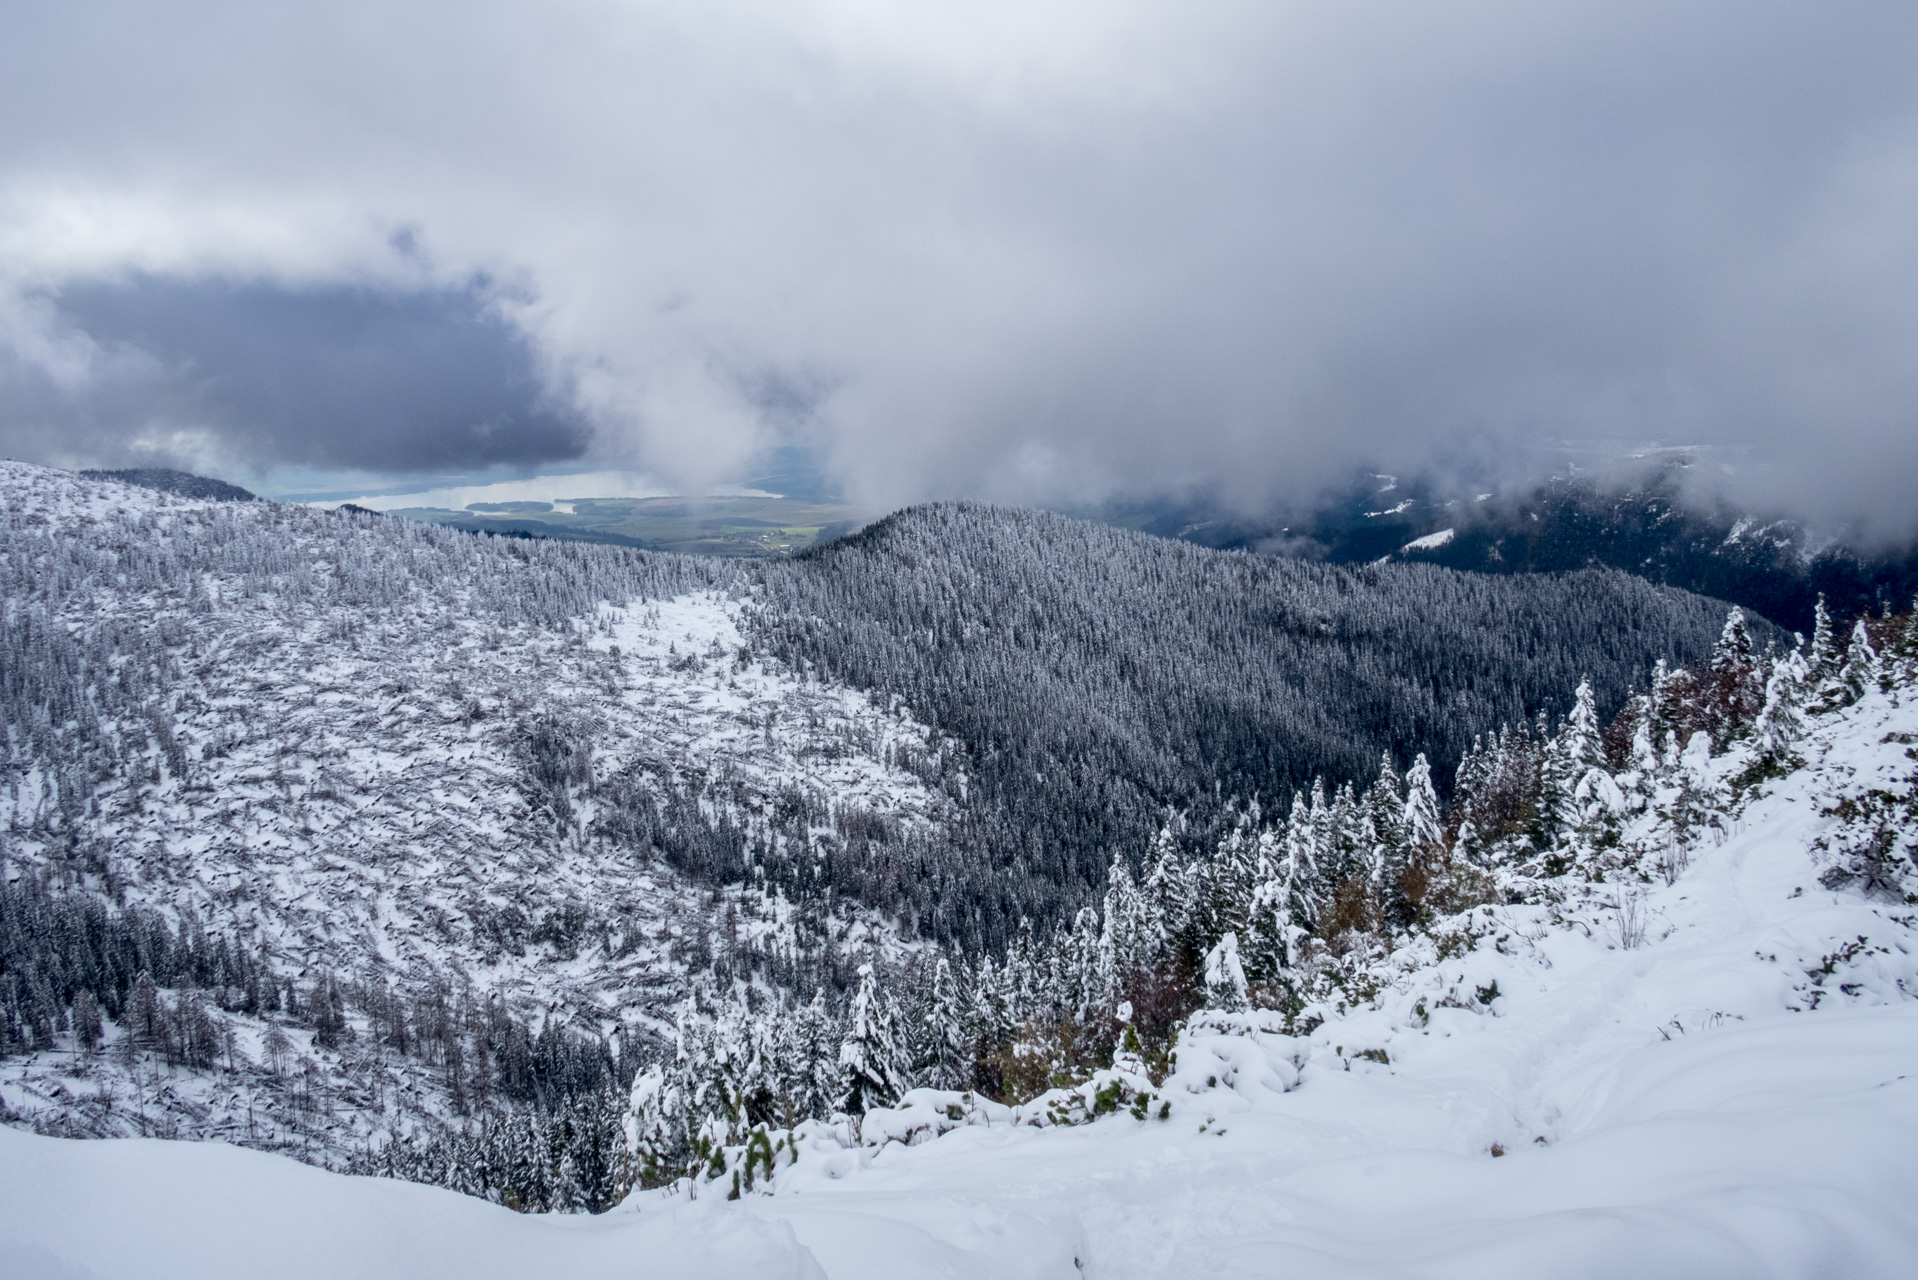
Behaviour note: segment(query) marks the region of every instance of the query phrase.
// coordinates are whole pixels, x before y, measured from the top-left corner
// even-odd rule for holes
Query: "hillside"
[[[258,1069],[230,1078],[119,1079],[120,1105],[78,1106],[17,1077],[3,1104],[69,1132],[219,1134],[339,1159],[352,1143],[404,1115],[452,1115],[543,1022],[616,1046],[659,1025],[692,974],[764,973],[791,985],[838,984],[843,951],[888,947],[892,931],[831,898],[837,883],[881,873],[870,812],[895,836],[940,825],[952,802],[921,779],[942,749],[923,727],[850,691],[799,680],[753,658],[738,631],[736,588],[702,561],[473,537],[375,517],[194,500],[10,464],[3,473],[6,775],[0,857],[7,879],[46,880],[54,900],[15,899],[0,917],[15,942],[66,892],[155,911],[179,950],[205,953],[183,976]],[[319,1080],[326,1106],[291,1088],[263,1046],[278,1018],[343,987],[361,1036],[329,1045],[308,1012],[291,1019],[292,1061]],[[818,887],[808,911],[754,890],[715,892],[794,839]],[[0,1037],[49,1044],[53,997],[16,989]],[[100,989],[123,992],[139,970],[162,968],[145,947]],[[172,1065],[234,1055],[176,1044],[163,1055]],[[397,1055],[367,1026],[407,1017]]]
[[[746,987],[774,1003],[820,996],[827,1021],[846,1010],[860,962],[906,967],[935,939],[966,955],[1001,954],[1026,922],[1043,934],[1101,893],[1114,853],[1142,860],[1169,804],[1187,809],[1179,840],[1199,851],[1255,796],[1276,811],[1294,787],[1369,779],[1381,755],[1455,760],[1473,731],[1564,701],[1583,671],[1614,706],[1656,658],[1696,658],[1719,631],[1720,606],[1613,574],[1497,581],[1418,567],[1343,570],[1210,552],[1033,513],[954,505],[907,511],[857,539],[794,560],[750,566],[616,548],[481,537],[378,516],[196,498],[10,463],[0,469],[0,702],[6,733],[0,946],[8,952],[0,1095],[16,1121],[74,1134],[219,1136],[336,1162],[383,1135],[485,1113],[489,1103],[595,1106],[661,1048],[687,995]],[[55,1070],[81,988],[102,1006],[107,1053],[85,1091]]]
[[[729,1198],[724,1174],[642,1192],[594,1223],[529,1217],[431,1188],[339,1178],[243,1151],[151,1143],[74,1144],[0,1131],[0,1236],[25,1274],[242,1276],[280,1239],[310,1241],[285,1259],[286,1274],[511,1276],[534,1270],[613,1270],[642,1258],[655,1273],[873,1277],[1417,1276],[1902,1277],[1918,1244],[1908,1189],[1918,1177],[1918,1003],[1918,807],[1918,635],[1901,619],[1869,681],[1787,733],[1779,716],[1717,753],[1696,738],[1686,753],[1606,772],[1616,792],[1580,789],[1583,818],[1558,838],[1565,862],[1545,872],[1524,845],[1486,861],[1496,899],[1426,921],[1389,948],[1322,953],[1305,1009],[1207,1009],[1189,1020],[1162,1074],[1123,1058],[1085,1084],[1008,1107],[934,1090],[783,1137],[747,1193]]]
[[[1581,676],[1592,680],[1601,712],[1613,712],[1661,659],[1677,665],[1706,654],[1724,622],[1725,605],[1610,571],[1501,579],[1414,566],[1336,566],[1213,551],[1035,511],[944,503],[899,513],[831,546],[764,569],[765,602],[753,625],[769,652],[863,688],[881,689],[969,748],[976,827],[961,833],[980,849],[960,865],[1031,883],[1006,905],[1018,913],[950,931],[1000,946],[1023,915],[1050,921],[1060,886],[1069,904],[1098,888],[1115,850],[1137,862],[1168,807],[1184,810],[1207,839],[1232,800],[1281,809],[1314,780],[1366,782],[1385,753],[1402,768],[1424,753],[1445,785],[1476,733],[1547,710],[1561,714]],[[989,900],[987,887],[956,882],[952,896],[973,905]]]

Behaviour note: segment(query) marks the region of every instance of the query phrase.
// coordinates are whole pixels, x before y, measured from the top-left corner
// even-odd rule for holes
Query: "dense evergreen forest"
[[[966,798],[973,823],[958,833],[959,855],[920,866],[900,891],[939,938],[1001,949],[1021,919],[1061,920],[1098,889],[1115,852],[1138,866],[1149,833],[1170,808],[1206,839],[1218,832],[1227,799],[1282,803],[1317,776],[1336,784],[1369,780],[1382,753],[1403,768],[1422,753],[1447,781],[1475,735],[1503,722],[1567,709],[1570,690],[1588,677],[1602,713],[1613,713],[1661,660],[1677,666],[1708,651],[1724,619],[1724,605],[1614,571],[1498,578],[1412,565],[1333,566],[1217,551],[1034,511],[942,503],[903,511],[847,539],[765,569],[756,630],[782,660],[897,697],[969,749]]]

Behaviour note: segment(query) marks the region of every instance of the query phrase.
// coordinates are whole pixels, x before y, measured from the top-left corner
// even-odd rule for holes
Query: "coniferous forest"
[[[1723,817],[1697,763],[1739,742],[1784,761],[1810,714],[1849,704],[1899,669],[1913,642],[1906,619],[1820,625],[1804,646],[1743,612],[1613,572],[1485,579],[1423,566],[1329,567],[1217,552],[1031,512],[958,504],[914,509],[794,560],[741,567],[590,546],[497,540],[370,516],[168,498],[16,467],[3,560],[9,818],[0,906],[0,1054],[29,1065],[62,1052],[133,1082],[141,1132],[156,1079],[219,1079],[226,1102],[169,1085],[167,1132],[218,1132],[338,1165],[454,1187],[523,1210],[603,1211],[635,1187],[765,1178],[804,1135],[936,1090],[952,1116],[1043,1100],[1058,1118],[1150,1109],[1192,1018],[1260,1009],[1307,1030],[1386,953],[1440,920],[1613,857],[1620,824],[1654,804],[1689,841]],[[126,1132],[111,1102],[18,1117],[53,1132]],[[241,874],[209,882],[192,824],[225,831]]]

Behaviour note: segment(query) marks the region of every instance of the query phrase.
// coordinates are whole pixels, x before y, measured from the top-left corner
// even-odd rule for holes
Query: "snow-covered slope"
[[[866,1144],[840,1145],[821,1132],[763,1195],[690,1201],[650,1192],[596,1221],[527,1218],[423,1188],[340,1179],[242,1151],[131,1143],[77,1144],[0,1132],[0,1253],[9,1274],[237,1276],[256,1272],[268,1238],[312,1241],[288,1262],[292,1274],[513,1276],[627,1268],[653,1275],[1092,1277],[1230,1276],[1906,1277],[1918,1243],[1918,909],[1845,871],[1883,818],[1902,851],[1918,793],[1918,708],[1908,685],[1817,721],[1797,770],[1758,785],[1721,841],[1695,849],[1687,866],[1556,882],[1524,904],[1474,909],[1401,950],[1309,1036],[1286,1036],[1254,1015],[1206,1015],[1184,1036],[1164,1118],[1118,1115],[1077,1127],[1039,1127],[1003,1111],[913,1146],[881,1142],[887,1118],[868,1116]],[[1710,765],[1721,785],[1750,762],[1737,750]],[[1644,817],[1626,843],[1655,841],[1657,817]]]
[[[674,863],[703,839],[728,839],[747,859],[797,843],[826,852],[843,817],[877,811],[895,837],[938,826],[953,803],[927,782],[944,744],[904,710],[789,671],[754,654],[739,629],[744,591],[727,569],[673,557],[491,540],[394,521],[281,506],[202,501],[15,463],[0,464],[0,549],[14,729],[1,750],[0,861],[76,882],[232,939],[282,981],[307,986],[321,970],[505,999],[524,1018],[553,1012],[593,1036],[647,1024],[682,993],[684,973],[726,948],[788,957],[897,941],[883,920],[846,908],[801,922],[782,898],[734,888],[722,903]],[[108,1056],[84,1071],[69,1053],[0,1058],[0,1105],[26,1121],[74,1110],[74,1096],[118,1088],[120,1117],[72,1115],[79,1132],[248,1133],[254,1093],[183,1080],[145,1091]],[[244,1055],[259,1063],[263,1025],[228,1007]],[[295,1029],[298,1053],[334,1073],[341,1066]],[[135,1092],[157,1110],[132,1126]]]

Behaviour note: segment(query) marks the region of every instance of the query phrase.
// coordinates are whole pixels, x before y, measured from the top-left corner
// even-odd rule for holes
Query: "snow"
[[[1439,549],[1451,543],[1455,536],[1455,529],[1448,528],[1410,541],[1401,548],[1401,552],[1409,552]]]
[[[1159,1088],[1170,1114],[1048,1126],[1031,1110],[979,1106],[957,1117],[930,1096],[870,1118],[862,1144],[818,1136],[764,1193],[739,1200],[644,1192],[602,1219],[524,1218],[434,1189],[340,1178],[237,1148],[135,1141],[74,1143],[0,1131],[0,1272],[31,1276],[254,1276],[267,1260],[287,1274],[519,1276],[586,1272],[834,1277],[1483,1277],[1906,1277],[1918,1250],[1918,910],[1820,883],[1852,832],[1844,800],[1918,794],[1918,705],[1875,693],[1815,726],[1800,769],[1770,782],[1674,876],[1573,879],[1523,905],[1476,908],[1401,949],[1379,984],[1304,1036],[1285,1035],[1270,1014],[1209,1014],[1185,1034],[1176,1071]],[[1749,761],[1737,750],[1703,765],[1718,785]]]
[[[341,1177],[269,1155],[222,1145],[135,1140],[79,1143],[0,1129],[0,1272],[14,1280],[209,1280],[228,1276],[371,1280],[482,1280],[487,1277],[588,1276],[750,1276],[781,1280],[818,1280],[822,1273],[782,1225],[700,1206],[644,1218],[524,1217],[458,1194],[394,1181]]]
[[[908,834],[946,822],[954,803],[910,766],[952,748],[909,713],[750,653],[738,625],[749,603],[717,589],[646,601],[607,601],[557,627],[502,626],[482,591],[511,562],[508,545],[406,525],[272,504],[199,501],[26,464],[0,463],[1,554],[31,558],[53,543],[84,567],[48,593],[51,616],[75,635],[110,625],[161,636],[178,671],[164,697],[185,770],[168,763],[139,715],[109,726],[145,766],[95,781],[83,827],[61,827],[54,778],[23,767],[0,792],[0,857],[29,866],[58,864],[71,843],[109,848],[123,898],[242,940],[304,986],[322,968],[504,995],[518,1010],[559,1011],[600,1035],[620,1024],[657,1025],[684,993],[679,938],[716,917],[709,891],[655,857],[594,832],[601,803],[587,786],[572,788],[570,820],[541,815],[526,794],[525,727],[550,717],[589,745],[593,778],[644,777],[658,794],[679,789],[764,839],[782,793],[797,790],[839,808],[868,807]],[[262,1133],[258,1114],[282,1092],[263,1070],[224,1076],[123,1069],[111,1052],[85,1062],[64,1050],[0,1059],[0,1103],[17,1123],[60,1123],[76,1133],[225,1137]],[[299,1147],[332,1157],[394,1121],[390,1114],[358,1114],[349,1094],[391,1100],[404,1113],[435,1114],[433,1073],[394,1062],[367,1088],[340,1088],[341,1130],[300,1136]],[[573,953],[533,939],[502,946],[481,925],[504,907],[522,912],[525,928],[583,905],[593,924]],[[791,904],[749,887],[729,890],[743,940],[786,945]],[[161,543],[195,598],[128,582],[129,544]],[[897,932],[874,912],[842,908],[836,945],[897,950]],[[394,586],[390,600],[359,600],[343,582],[358,564]],[[243,1048],[255,1061],[263,1026],[236,1017]],[[298,1055],[338,1075],[339,1064],[301,1040]],[[305,1128],[299,1117],[282,1114],[266,1131]]]

